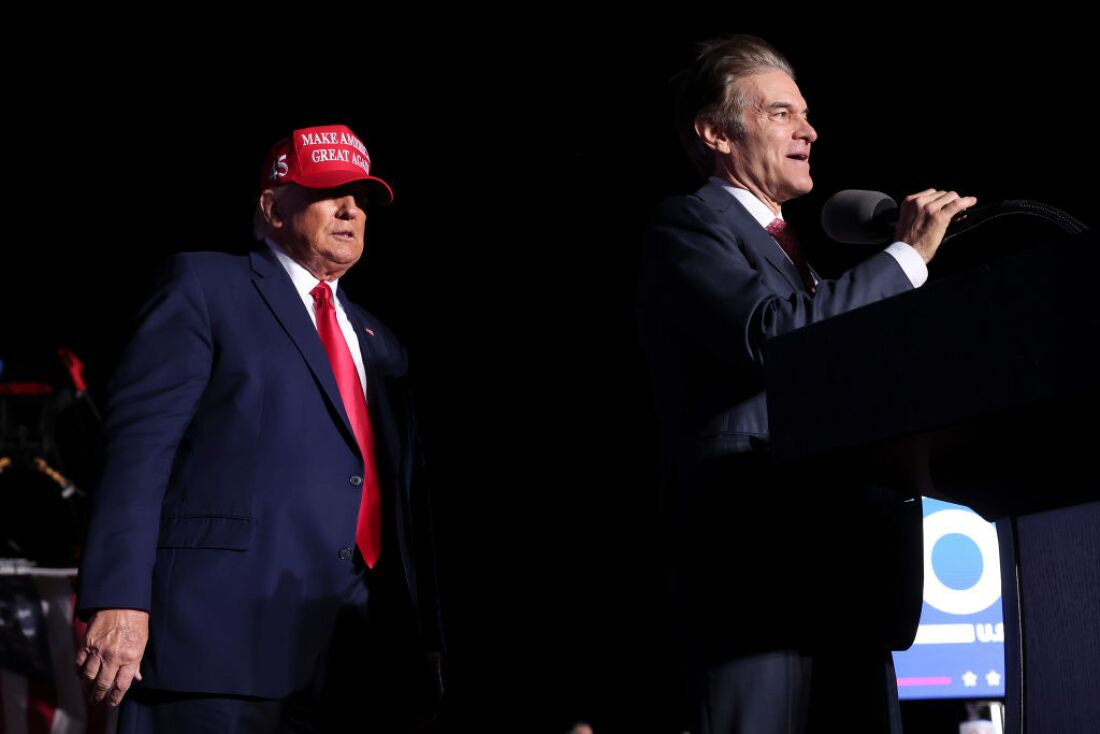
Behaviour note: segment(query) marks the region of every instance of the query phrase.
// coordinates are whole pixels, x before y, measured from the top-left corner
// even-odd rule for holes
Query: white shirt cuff
[[[892,244],[884,251],[893,256],[912,284],[914,288],[918,288],[928,280],[928,269],[923,259],[914,248],[907,244],[899,241]]]

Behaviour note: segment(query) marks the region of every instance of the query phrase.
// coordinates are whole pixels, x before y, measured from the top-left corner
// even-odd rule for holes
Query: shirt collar
[[[265,242],[271,249],[290,277],[297,292],[305,299],[312,300],[311,292],[319,282],[317,278],[292,258],[269,238],[265,238]],[[331,281],[325,281],[330,288],[335,301],[339,278]]]
[[[745,189],[734,186],[727,181],[716,176],[711,176],[709,180],[719,185],[728,192],[747,209],[750,214],[764,229],[775,219],[783,219],[782,212],[773,213],[769,207],[762,202],[753,194]]]

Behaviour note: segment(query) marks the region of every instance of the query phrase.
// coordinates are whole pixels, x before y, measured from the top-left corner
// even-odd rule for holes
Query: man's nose
[[[812,143],[817,139],[818,135],[815,129],[807,119],[803,118],[801,126],[797,133],[799,138],[807,140],[807,142]]]
[[[363,216],[365,212],[355,197],[349,194],[340,198],[339,201],[338,216],[347,219],[354,219]]]

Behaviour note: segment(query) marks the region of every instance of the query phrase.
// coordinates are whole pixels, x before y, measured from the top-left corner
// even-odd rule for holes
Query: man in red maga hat
[[[367,213],[394,198],[389,184],[372,174],[371,158],[360,139],[343,124],[299,129],[272,148],[263,167],[257,221],[258,246],[246,256],[207,252],[175,256],[145,307],[109,391],[104,462],[82,564],[78,609],[90,622],[76,661],[95,699],[122,706],[118,732],[389,730],[384,711],[413,700],[417,683],[437,694],[441,637],[436,601],[430,526],[404,348],[374,316],[349,301],[339,282],[363,254]]]

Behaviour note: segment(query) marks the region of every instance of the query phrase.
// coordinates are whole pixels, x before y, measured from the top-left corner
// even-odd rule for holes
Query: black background
[[[340,285],[394,329],[410,350],[424,438],[431,459],[450,645],[450,721],[489,728],[560,732],[572,719],[587,718],[603,731],[641,731],[654,721],[664,687],[653,666],[658,641],[647,623],[661,547],[652,536],[656,460],[653,417],[633,320],[636,261],[647,216],[661,196],[693,190],[697,182],[672,131],[670,77],[690,56],[689,42],[730,31],[763,35],[791,59],[820,137],[812,152],[815,191],[783,208],[809,240],[824,198],[843,188],[874,188],[898,197],[926,187],[951,188],[989,203],[1008,198],[1041,200],[1091,222],[1097,145],[1090,38],[1080,17],[960,19],[951,7],[896,8],[897,19],[857,31],[830,30],[855,10],[815,18],[777,8],[764,21],[728,12],[692,19],[631,16],[616,24],[558,8],[489,15],[453,12],[421,26],[380,20],[346,7],[303,9],[281,22],[234,33],[210,21],[165,40],[174,19],[149,21],[146,33],[60,36],[12,66],[5,126],[7,236],[1,266],[0,354],[9,378],[53,374],[52,352],[67,345],[85,360],[94,397],[99,397],[156,259],[177,250],[246,248],[263,154],[293,127],[345,121],[364,138],[377,172],[395,187],[396,204],[370,215],[367,256]],[[939,278],[1052,232],[1014,221],[947,245],[932,270]],[[827,275],[866,254],[826,244],[813,254]]]

